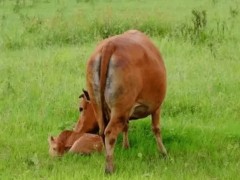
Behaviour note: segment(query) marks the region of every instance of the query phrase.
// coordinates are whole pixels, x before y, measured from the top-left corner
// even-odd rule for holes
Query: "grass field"
[[[120,0],[98,0],[71,0],[18,0],[12,1],[0,0],[0,152],[0,179],[132,179],[238,179],[240,174],[240,22],[240,0],[205,0],[201,1],[189,0],[182,1],[176,0],[169,1],[157,0]],[[70,129],[78,118],[78,97],[85,85],[85,64],[98,41],[109,36],[123,32],[128,29],[138,29],[148,34],[162,52],[166,65],[168,77],[168,90],[162,113],[162,121],[163,141],[169,153],[169,159],[164,159],[158,155],[155,140],[151,131],[150,118],[131,122],[129,135],[131,148],[125,151],[121,147],[122,138],[118,139],[115,154],[116,172],[110,176],[104,175],[104,154],[95,154],[91,156],[83,156],[68,154],[62,158],[49,158],[47,138],[51,134],[55,135],[64,129]]]

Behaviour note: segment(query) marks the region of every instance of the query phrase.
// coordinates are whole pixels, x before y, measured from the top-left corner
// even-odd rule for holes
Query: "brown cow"
[[[70,152],[84,154],[89,154],[93,152],[100,152],[102,151],[104,147],[102,139],[99,135],[87,133],[78,133],[74,131],[64,130],[66,131],[61,132],[59,136],[55,137],[50,137],[48,141],[49,143],[49,152],[51,156],[61,156],[66,152]]]
[[[80,104],[79,108],[80,114],[79,119],[73,130],[80,133],[86,133],[86,132],[90,133],[97,134],[98,130],[99,130],[98,125],[98,123],[94,112],[93,109],[91,101],[90,101],[88,92],[85,90],[83,90],[83,94],[79,96],[80,100]],[[125,135],[123,138],[123,147],[127,149],[129,146],[128,138],[127,134],[123,134]]]
[[[119,133],[123,132],[126,142],[124,143],[128,144],[127,136],[128,124],[128,119],[139,119],[151,115],[152,119],[152,129],[155,135],[159,151],[165,156],[167,153],[162,141],[161,132],[159,127],[160,123],[160,113],[161,105],[164,99],[166,91],[166,73],[165,66],[159,51],[146,35],[136,30],[131,30],[122,34],[111,37],[102,41],[96,48],[94,52],[88,61],[87,66],[87,87],[94,112],[98,122],[100,135],[104,136],[105,140],[106,156],[106,162],[105,173],[112,173],[114,169],[113,162],[113,156],[115,143]]]
[[[98,124],[93,112],[93,108],[90,101],[88,93],[84,90],[83,89],[83,94],[82,94],[79,96],[80,100],[80,105],[79,109],[80,113],[79,119],[73,130],[80,133],[94,133],[94,134],[98,132],[99,131]]]

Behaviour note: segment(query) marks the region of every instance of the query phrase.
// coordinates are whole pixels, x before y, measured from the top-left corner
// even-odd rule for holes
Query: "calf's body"
[[[57,137],[53,137],[51,136],[48,141],[49,141],[49,152],[51,156],[62,156],[64,153],[69,152],[77,153],[82,154],[90,154],[94,152],[100,152],[102,151],[104,147],[102,139],[99,135],[87,133],[79,133],[74,131],[66,130],[62,132]]]
[[[76,140],[70,149],[69,152],[84,154],[90,154],[94,152],[102,152],[104,148],[103,140],[102,140],[101,136],[95,134],[85,133],[80,137],[80,138]]]

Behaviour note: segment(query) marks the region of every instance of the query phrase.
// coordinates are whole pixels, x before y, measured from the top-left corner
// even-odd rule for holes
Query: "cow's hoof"
[[[161,149],[158,151],[159,157],[167,158],[168,156],[168,154],[165,148]]]
[[[164,157],[167,157],[168,154],[166,149],[163,145],[159,150],[160,150],[160,154]]]
[[[125,149],[129,149],[130,147],[130,145],[128,144],[123,144],[123,148]]]
[[[163,152],[159,153],[159,156],[164,159],[167,160],[168,158],[168,153],[166,152]]]
[[[168,158],[168,154],[162,154],[163,159],[167,160]]]
[[[168,154],[166,150],[161,153],[163,157],[169,156],[168,155]]]
[[[106,165],[105,170],[105,174],[112,174],[114,172],[114,168],[111,164],[111,166]]]
[[[166,152],[161,152],[161,156],[164,158],[167,158],[168,157],[168,153],[165,151]]]

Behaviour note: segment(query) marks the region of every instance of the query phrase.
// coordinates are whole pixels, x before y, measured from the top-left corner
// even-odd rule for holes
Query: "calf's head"
[[[55,157],[56,156],[62,156],[65,152],[71,148],[71,146],[68,146],[67,141],[69,137],[70,135],[71,137],[72,131],[64,130],[66,131],[61,132],[59,136],[55,137],[51,136],[48,138],[49,148],[49,153],[50,155]]]

